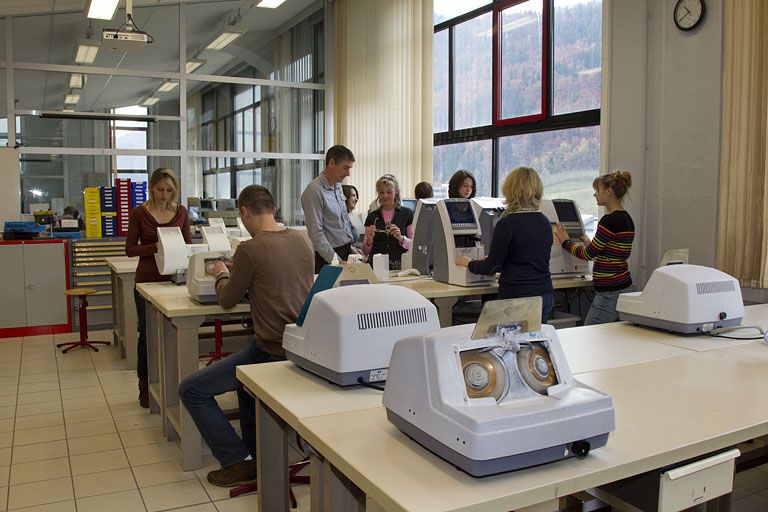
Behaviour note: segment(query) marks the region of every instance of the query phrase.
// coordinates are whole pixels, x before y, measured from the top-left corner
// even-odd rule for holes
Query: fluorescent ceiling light
[[[167,92],[172,90],[176,87],[178,86],[178,82],[171,80],[167,80],[158,88],[158,92]]]
[[[78,94],[67,94],[64,99],[64,103],[69,105],[73,105],[78,103],[80,99],[80,95]]]
[[[201,66],[206,63],[206,61],[202,59],[191,59],[186,62],[186,73],[191,73],[193,72]]]
[[[62,108],[62,112],[71,113],[75,112],[74,109],[66,108],[64,108],[63,110]]]
[[[159,97],[148,97],[143,101],[141,103],[142,106],[151,106],[155,104],[159,101]]]
[[[84,85],[85,81],[85,76],[81,73],[74,73],[70,75],[69,86],[72,89],[82,89]]]
[[[86,0],[85,9],[84,9],[88,18],[96,19],[112,20],[119,2],[119,0]]]
[[[270,8],[276,8],[280,6],[286,0],[261,0],[260,2],[256,4],[257,7]]]
[[[216,37],[213,41],[206,46],[206,49],[213,50],[220,50],[226,47],[243,34],[243,30],[231,28],[226,28],[223,32]]]
[[[78,41],[78,47],[75,59],[75,62],[79,64],[91,64],[94,62],[99,49],[98,43],[96,41],[84,40]]]

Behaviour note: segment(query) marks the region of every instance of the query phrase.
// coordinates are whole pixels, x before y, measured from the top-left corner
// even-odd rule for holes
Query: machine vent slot
[[[418,324],[427,322],[427,312],[425,307],[414,308],[372,313],[363,313],[357,315],[359,331],[366,330],[397,326]]]
[[[732,292],[735,290],[734,285],[734,281],[716,281],[712,282],[704,282],[696,284],[697,292],[698,295],[715,293]]]

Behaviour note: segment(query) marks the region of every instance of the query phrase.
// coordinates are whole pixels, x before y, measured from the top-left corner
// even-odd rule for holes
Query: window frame
[[[601,108],[553,115],[553,75],[552,71],[554,46],[554,0],[543,0],[543,31],[546,35],[542,52],[542,65],[547,67],[544,71],[542,84],[545,115],[538,119],[527,119],[515,118],[510,122],[496,122],[497,113],[500,109],[499,104],[500,93],[498,80],[500,71],[498,62],[500,45],[498,34],[501,11],[527,0],[494,0],[486,5],[451,19],[441,22],[433,26],[433,34],[448,29],[448,131],[433,133],[433,147],[482,140],[492,139],[492,159],[491,172],[492,196],[499,196],[498,178],[499,172],[499,139],[507,136],[594,126],[600,126]],[[454,69],[453,63],[454,55],[453,31],[455,26],[489,12],[493,12],[493,52],[492,81],[493,115],[491,124],[458,130],[454,130],[454,89],[453,85]]]

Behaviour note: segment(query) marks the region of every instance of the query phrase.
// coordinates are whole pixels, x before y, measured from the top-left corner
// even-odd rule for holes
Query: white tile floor
[[[55,348],[55,342],[72,341],[78,337],[74,334],[0,339],[0,511],[20,510],[27,512],[129,512],[140,511],[237,512],[258,510],[256,493],[229,500],[228,490],[208,485],[206,473],[219,465],[211,456],[204,457],[205,469],[186,473],[180,469],[178,448],[161,437],[158,415],[150,415],[138,406],[136,371],[127,370],[112,346],[102,347],[98,353],[78,348],[65,355]],[[298,486],[293,488],[298,498],[300,511],[309,511],[309,486]],[[108,331],[94,331],[90,336],[94,339],[112,339]]]

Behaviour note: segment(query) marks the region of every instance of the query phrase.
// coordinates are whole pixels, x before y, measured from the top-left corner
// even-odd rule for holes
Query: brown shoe
[[[138,386],[139,390],[139,397],[138,397],[141,408],[149,408],[148,378],[140,378]]]
[[[221,468],[221,469],[212,471],[208,473],[207,478],[211,484],[222,487],[231,487],[248,483],[255,481],[257,477],[257,466],[255,460],[244,460],[239,462]]]

